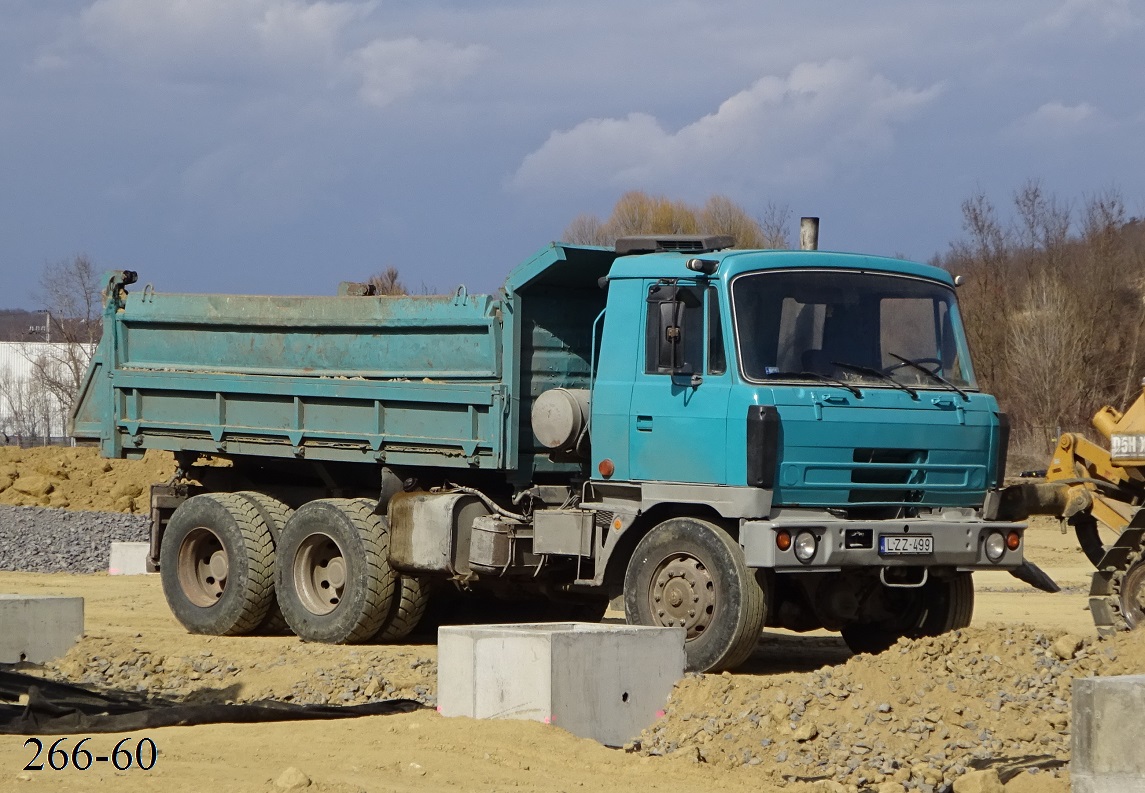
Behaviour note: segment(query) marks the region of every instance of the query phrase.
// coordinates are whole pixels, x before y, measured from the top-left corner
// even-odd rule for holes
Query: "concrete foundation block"
[[[1145,753],[1141,747],[1141,737],[1145,732],[1145,675],[1074,679],[1072,686],[1072,756],[1070,764],[1070,776],[1073,793],[1145,793]]]
[[[549,723],[610,746],[622,746],[661,716],[674,685],[684,674],[684,629],[578,623],[547,623],[526,625],[441,626],[438,638],[438,710],[445,716],[528,719]]]
[[[30,596],[10,594],[0,594],[0,663],[11,664],[23,661],[41,663],[62,656],[82,637],[84,630],[84,599],[77,597]]]
[[[150,551],[150,544],[146,542],[112,542],[111,546],[109,566],[108,571],[109,575],[135,575],[148,573],[147,563]]]

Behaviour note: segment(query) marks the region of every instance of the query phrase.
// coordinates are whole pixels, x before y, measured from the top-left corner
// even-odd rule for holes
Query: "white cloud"
[[[1095,23],[1109,35],[1117,35],[1141,26],[1143,20],[1130,8],[1130,0],[1066,0],[1058,7],[1045,17],[1036,20],[1029,25],[1029,29],[1036,32],[1040,30],[1059,31],[1077,31],[1079,27],[1087,26],[1091,23]]]
[[[726,179],[757,184],[785,184],[827,177],[841,163],[859,161],[892,148],[894,125],[913,116],[941,92],[940,84],[921,90],[900,87],[857,60],[799,64],[786,77],[766,76],[723,102],[716,111],[674,132],[666,129],[654,116],[636,112],[622,119],[588,119],[569,130],[553,132],[539,149],[525,157],[508,184],[522,190],[541,188],[558,182],[564,189],[572,186],[657,187],[703,174],[708,179]]]
[[[1012,138],[1038,140],[1067,138],[1091,132],[1110,123],[1109,119],[1099,110],[1085,101],[1075,105],[1067,105],[1059,101],[1052,101],[1046,103],[1009,125],[1004,131],[1004,136]]]
[[[360,74],[361,86],[359,94],[363,101],[382,108],[401,98],[432,86],[449,86],[473,72],[488,53],[487,48],[475,45],[459,46],[440,41],[403,38],[396,40],[376,40],[352,54],[347,63]]]
[[[474,71],[489,51],[486,47],[406,36],[385,35],[382,21],[374,17],[377,3],[358,0],[323,0],[317,3],[300,0],[96,0],[80,14],[69,34],[41,52],[32,68],[60,68],[81,52],[143,74],[146,78],[165,77],[180,79],[213,78],[220,82],[237,83],[254,76],[271,76],[287,90],[306,90],[304,86],[318,86],[319,91],[346,84],[366,105],[385,106],[416,93],[450,86]]]

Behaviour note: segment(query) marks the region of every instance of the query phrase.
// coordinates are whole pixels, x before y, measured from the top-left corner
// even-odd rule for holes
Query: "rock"
[[[311,786],[311,779],[303,772],[295,767],[291,766],[284,770],[276,780],[275,785],[278,789],[286,791],[293,790],[298,790]]]
[[[17,478],[11,486],[16,491],[27,495],[37,497],[46,496],[52,491],[53,485],[46,476],[35,474],[25,474]]]
[[[1052,650],[1057,657],[1063,660],[1072,660],[1083,645],[1083,640],[1078,636],[1071,634],[1065,634],[1055,641],[1052,646]]]
[[[876,793],[905,793],[905,789],[902,784],[895,782],[882,782],[875,789]]]
[[[817,737],[819,733],[818,728],[812,722],[803,722],[793,733],[793,738],[800,743],[810,741]]]
[[[988,769],[989,770],[973,771],[962,776],[955,781],[953,787],[954,793],[1005,793],[1003,785],[996,770]]]

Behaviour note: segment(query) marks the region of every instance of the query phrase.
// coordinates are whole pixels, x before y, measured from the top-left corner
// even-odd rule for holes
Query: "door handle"
[[[652,416],[642,415],[638,415],[636,418],[636,427],[638,431],[651,431],[653,423]]]
[[[829,394],[824,396],[822,400],[826,403],[837,404],[846,404],[847,400],[846,396]]]

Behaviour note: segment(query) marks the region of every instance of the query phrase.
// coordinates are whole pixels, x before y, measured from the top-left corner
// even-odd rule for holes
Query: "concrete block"
[[[1073,793],[1145,793],[1145,753],[1141,748],[1141,737],[1145,732],[1145,675],[1074,679],[1072,686],[1072,755],[1070,765],[1070,776]]]
[[[131,575],[144,574],[148,573],[147,562],[150,551],[150,544],[146,542],[112,542],[111,546],[109,566],[108,571],[109,575]]]
[[[79,597],[31,596],[12,594],[0,594],[0,663],[11,664],[23,661],[40,663],[62,656],[82,637],[84,630],[84,599]]]
[[[578,623],[547,623],[526,625],[449,626],[438,629],[438,710],[445,716],[528,719],[554,724],[582,737],[591,738],[611,747],[628,743],[661,715],[674,685],[684,675],[684,629]]]

